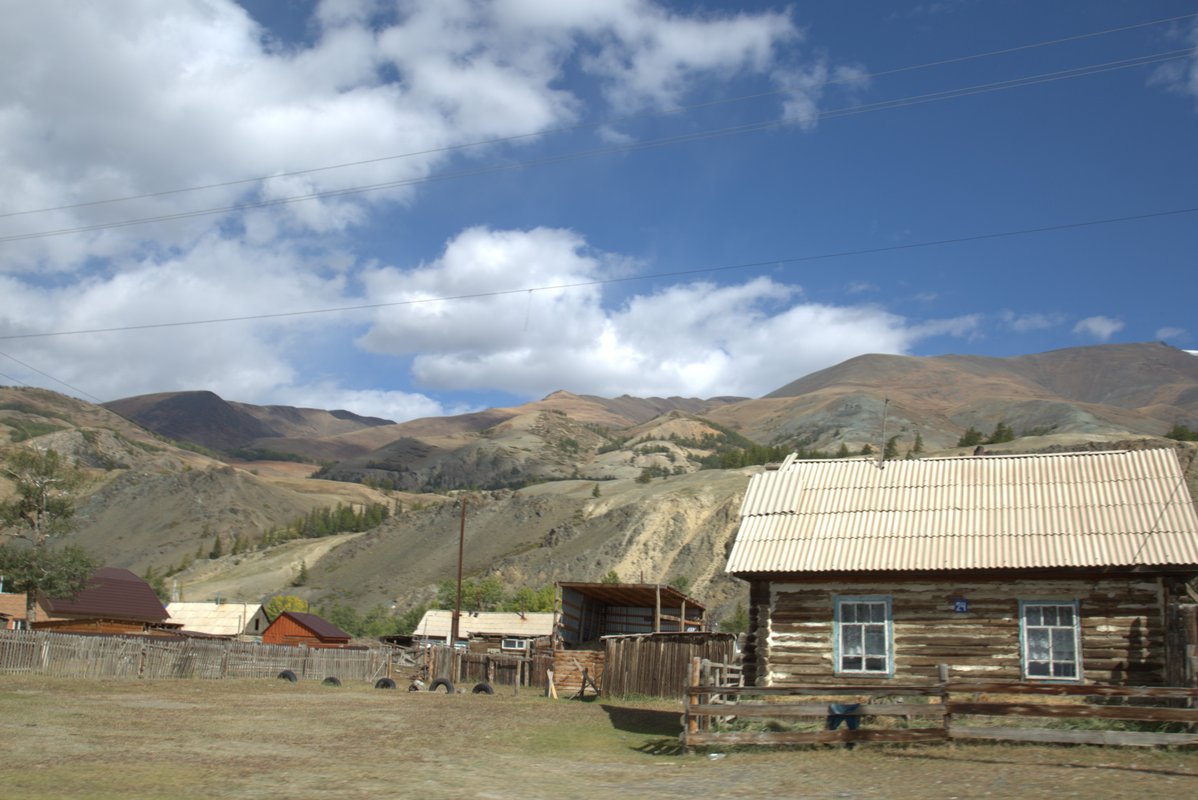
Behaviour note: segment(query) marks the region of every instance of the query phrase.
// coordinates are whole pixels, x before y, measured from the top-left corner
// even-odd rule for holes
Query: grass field
[[[668,702],[549,701],[533,693],[452,696],[274,681],[90,681],[0,676],[0,799],[53,798],[339,798],[623,798],[773,797],[778,798],[1150,798],[1165,800],[1198,797],[1198,751],[999,745],[826,748],[681,754],[677,745],[680,705]]]

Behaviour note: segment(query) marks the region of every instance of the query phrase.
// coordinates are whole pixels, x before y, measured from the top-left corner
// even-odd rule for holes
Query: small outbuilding
[[[550,612],[462,612],[459,621],[459,641],[468,641],[471,649],[486,652],[525,654],[530,650],[532,642],[539,638],[549,637],[553,631],[554,614]],[[453,611],[449,610],[429,609],[424,615],[412,635],[414,641],[430,644],[446,644],[451,636]]]
[[[26,593],[8,593],[0,592],[0,629],[7,630],[21,630],[27,627],[26,620],[27,598]]]
[[[706,628],[705,606],[677,589],[661,584],[623,584],[558,582],[560,616],[557,625],[557,639],[567,647],[575,646],[611,635],[694,632]]]
[[[33,629],[64,633],[141,634],[178,628],[153,590],[146,581],[127,569],[104,567],[96,571],[74,598],[39,598]]]
[[[1198,644],[1186,581],[1198,574],[1198,518],[1177,457],[1171,449],[1133,451],[941,458],[884,462],[866,459],[802,461],[790,456],[778,469],[754,475],[747,489],[726,570],[750,584],[749,632],[744,654],[746,683],[765,686],[883,680],[937,680],[940,665],[949,665],[952,675],[983,679],[1175,686],[1195,679],[1186,650]]]
[[[351,636],[335,625],[314,614],[289,611],[283,611],[262,633],[262,643],[269,644],[330,648],[346,647],[350,644]]]
[[[168,604],[166,608],[173,621],[181,625],[183,633],[195,633],[224,638],[260,639],[270,622],[261,604],[219,601],[176,601]]]

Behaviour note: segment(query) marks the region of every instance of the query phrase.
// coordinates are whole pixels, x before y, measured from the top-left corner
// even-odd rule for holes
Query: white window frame
[[[1072,683],[1083,681],[1081,627],[1078,600],[1019,600],[1020,657],[1021,671],[1024,680]],[[1033,635],[1041,631],[1047,631],[1047,651],[1041,650],[1042,657],[1032,659]],[[1073,659],[1056,658],[1057,651],[1065,641],[1071,642]],[[1069,621],[1061,623],[1062,611],[1067,611]],[[1072,665],[1072,674],[1067,674],[1066,665]],[[1044,611],[1052,610],[1052,617],[1046,617]],[[1043,674],[1045,666],[1049,674]]]
[[[527,639],[513,638],[503,638],[501,641],[501,650],[513,650],[525,652],[529,649],[529,642]]]
[[[841,675],[859,675],[891,678],[894,673],[894,656],[892,598],[888,596],[834,596],[833,652],[835,673]],[[863,651],[870,632],[866,628],[875,628],[872,632],[876,634],[878,625],[883,626],[883,653],[862,652],[860,668],[845,668],[844,659],[857,657],[843,652],[847,645],[856,649],[846,639],[851,629],[858,629]],[[872,609],[869,620],[858,620],[858,612],[863,606]],[[877,668],[869,668],[871,660],[876,664],[880,657],[884,662]],[[879,606],[883,620],[875,619]]]

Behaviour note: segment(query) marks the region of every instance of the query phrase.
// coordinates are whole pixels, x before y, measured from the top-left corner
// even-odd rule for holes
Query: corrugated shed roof
[[[161,622],[169,618],[169,614],[150,586],[140,577],[128,570],[119,568],[104,567],[97,570],[84,587],[73,599],[49,598],[43,602],[47,612],[53,616],[93,617],[98,618],[131,620],[147,622]]]
[[[168,603],[167,609],[173,621],[182,624],[184,630],[220,636],[236,636],[243,633],[247,625],[262,608],[261,604],[228,602],[180,602]]]
[[[684,602],[689,609],[706,610],[703,604],[676,588],[666,585],[650,584],[575,582],[558,582],[559,587],[575,591],[584,596],[609,606],[653,608],[659,595],[663,607],[679,608]]]
[[[286,611],[279,615],[290,618],[310,631],[323,641],[340,640],[348,641],[352,636],[330,622],[314,614],[290,611]]]
[[[882,469],[874,459],[787,461],[779,471],[759,473],[750,480],[741,509],[741,522],[726,570],[738,573],[1128,566],[1137,565],[1198,565],[1198,518],[1176,457],[1170,449],[888,461]]]
[[[541,612],[520,614],[513,612],[480,612],[476,613],[462,612],[459,624],[459,637],[468,638],[473,635],[483,635],[533,638],[552,635],[554,613]],[[413,633],[416,637],[447,639],[452,629],[452,610],[428,610]]]

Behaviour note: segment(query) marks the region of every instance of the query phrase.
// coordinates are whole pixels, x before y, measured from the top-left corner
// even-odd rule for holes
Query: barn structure
[[[74,598],[39,598],[32,628],[63,633],[135,634],[163,632],[179,628],[178,624],[171,621],[168,612],[147,582],[127,569],[104,567],[96,571]]]
[[[284,611],[262,632],[262,643],[267,644],[301,646],[316,648],[334,648],[345,647],[350,644],[351,636],[335,625],[314,614],[289,611]]]
[[[1198,644],[1195,608],[1185,582],[1198,573],[1198,518],[1175,452],[1160,450],[943,458],[884,462],[863,459],[804,461],[790,457],[776,470],[755,475],[748,486],[726,570],[750,583],[750,628],[744,653],[746,684],[766,686],[936,679],[943,664],[955,678],[1179,686],[1195,680],[1187,648]]]

